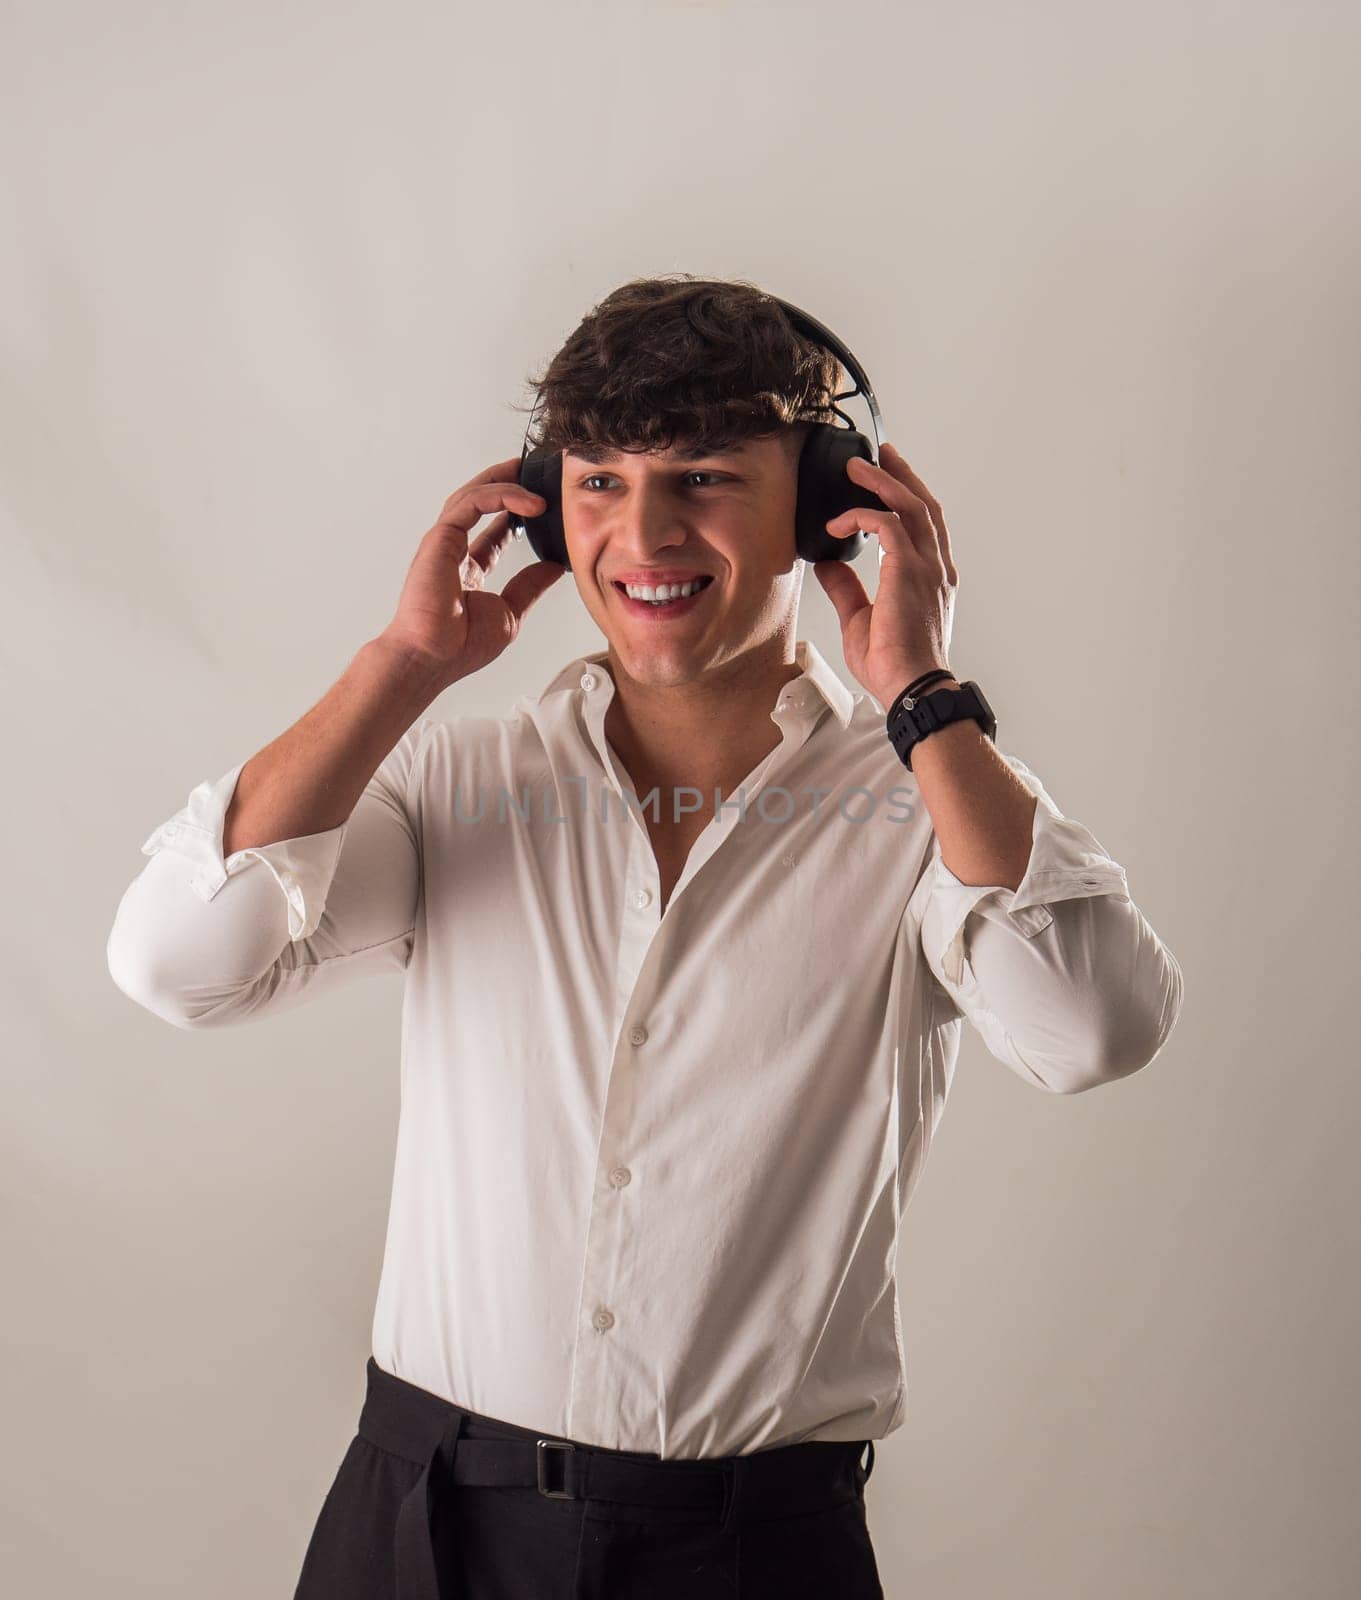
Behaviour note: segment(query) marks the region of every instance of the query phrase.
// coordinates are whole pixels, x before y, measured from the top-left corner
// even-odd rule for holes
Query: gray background
[[[454,487],[521,445],[523,380],[597,299],[628,276],[676,270],[752,279],[830,322],[867,364],[892,438],[944,504],[961,578],[952,664],[984,684],[1012,749],[1128,869],[1132,892],[1185,970],[1186,1005],[1163,1055],[1134,1079],[1068,1099],[1027,1088],[967,1030],[951,1102],[900,1253],[910,1406],[868,1485],[869,1520],[890,1597],[1341,1597],[1360,1565],[1357,1384],[1354,721],[1358,413],[1356,11],[1341,4],[753,4],[443,6],[98,4],[5,6],[0,154],[10,226],[1,261],[5,884],[3,1556],[9,1594],[112,1597],[285,1595],[359,1412],[397,1116],[400,979],[376,979],[261,1025],[190,1035],[137,1010],[110,982],[104,943],[143,839],[199,782],[245,759],[308,709],[390,615],[416,543]],[[440,700],[439,713],[502,712],[600,637],[564,578],[505,657]],[[834,612],[810,572],[800,624],[849,683]],[[517,543],[493,583],[532,557]]]

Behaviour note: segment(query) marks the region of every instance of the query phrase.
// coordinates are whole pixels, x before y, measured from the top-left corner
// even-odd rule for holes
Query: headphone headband
[[[882,437],[882,419],[879,407],[866,371],[850,349],[829,327],[807,312],[778,296],[768,296],[788,314],[797,332],[828,348],[837,355],[858,386],[846,395],[836,395],[834,399],[850,397],[859,392],[864,398],[871,413],[875,435],[875,450],[876,460]],[[848,421],[834,404],[832,409]]]
[[[865,370],[852,351],[829,327],[807,312],[775,294],[766,294],[767,298],[782,308],[790,319],[796,332],[831,350],[847,369],[858,387],[846,393],[834,395],[832,409],[849,427],[853,425],[836,404],[834,400],[849,398],[859,393],[866,401],[872,420],[876,462],[882,438],[882,419],[878,403]],[[536,397],[526,429],[521,456],[522,467],[529,451],[529,435],[542,400],[541,391]]]

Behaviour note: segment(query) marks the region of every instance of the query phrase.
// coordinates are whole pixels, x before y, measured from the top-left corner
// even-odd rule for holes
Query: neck
[[[670,790],[683,784],[699,789],[705,797],[696,817],[712,810],[715,787],[726,798],[782,738],[771,714],[782,686],[801,674],[794,656],[795,640],[780,638],[768,650],[751,652],[688,683],[672,685],[640,683],[626,672],[611,646],[607,663],[616,688],[605,718],[606,737],[629,774],[640,800],[654,784],[659,788],[659,812],[664,820],[673,816]]]

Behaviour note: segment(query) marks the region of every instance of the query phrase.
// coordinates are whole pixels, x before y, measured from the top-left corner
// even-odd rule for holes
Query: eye
[[[687,478],[701,477],[711,479],[722,482],[721,475],[699,469],[695,469],[683,476]],[[608,478],[612,475],[604,474],[591,474],[582,480],[582,486],[588,488],[593,481]]]

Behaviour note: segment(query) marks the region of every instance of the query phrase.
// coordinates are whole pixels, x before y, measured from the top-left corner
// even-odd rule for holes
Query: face
[[[793,631],[804,563],[796,556],[794,527],[798,435],[748,441],[726,453],[704,457],[673,450],[655,454],[627,453],[600,462],[568,451],[563,456],[562,499],[565,537],[572,571],[583,600],[625,670],[636,682],[659,686],[687,683]],[[696,579],[703,585],[697,594],[655,607],[624,592],[624,581],[652,587]]]

